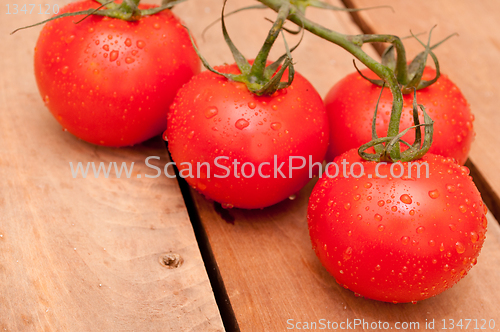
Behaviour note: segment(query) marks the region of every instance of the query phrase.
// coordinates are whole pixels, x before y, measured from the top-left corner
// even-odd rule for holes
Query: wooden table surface
[[[310,182],[293,201],[288,200],[266,209],[253,211],[226,210],[187,188],[185,182],[167,178],[72,178],[69,162],[135,162],[134,173],[148,173],[143,159],[153,155],[162,157],[156,164],[163,166],[168,160],[168,153],[160,137],[131,148],[114,149],[92,146],[63,131],[44,106],[37,89],[33,73],[33,50],[40,28],[34,28],[10,36],[9,32],[18,27],[39,21],[44,15],[6,15],[6,4],[18,2],[3,0],[0,14],[0,331],[285,331],[291,327],[290,322],[317,322],[322,319],[340,323],[359,319],[371,322],[419,322],[421,331],[442,331],[442,320],[483,319],[496,321],[495,331],[500,331],[500,228],[494,216],[499,217],[500,170],[499,145],[500,114],[495,97],[500,95],[500,67],[495,63],[500,57],[500,4],[497,0],[424,2],[381,0],[346,0],[344,5],[359,7],[390,3],[396,14],[387,9],[366,11],[352,17],[349,13],[311,9],[307,16],[337,31],[350,34],[369,32],[408,35],[410,29],[415,32],[427,31],[436,23],[435,41],[453,32],[460,34],[437,49],[442,71],[457,83],[470,103],[476,118],[474,125],[477,133],[468,164],[490,210],[487,238],[477,264],[463,280],[451,289],[433,298],[414,304],[390,304],[360,298],[338,285],[320,264],[311,248],[306,221],[307,200],[315,181]],[[323,96],[334,83],[353,70],[351,55],[311,34],[306,34],[301,45],[294,53],[295,68],[309,79]],[[202,52],[212,65],[233,61],[217,26],[212,28],[201,38],[202,29],[219,16],[221,1],[191,0],[173,9],[192,30]],[[262,17],[275,18],[275,13],[269,10],[242,13],[227,19],[229,33],[243,53],[249,57],[255,56],[270,26]],[[182,265],[171,269],[162,264],[167,254],[182,257]],[[228,10],[256,3],[250,0],[229,0]],[[411,56],[421,51],[415,42],[407,41],[407,51]],[[29,3],[65,5],[68,1],[34,1]],[[379,56],[374,48],[367,46],[366,51],[375,57]],[[435,328],[425,328],[425,322],[436,321]],[[339,0],[329,0],[333,5],[344,6]]]

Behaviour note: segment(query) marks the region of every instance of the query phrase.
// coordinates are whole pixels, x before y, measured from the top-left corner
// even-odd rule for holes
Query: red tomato
[[[353,148],[357,148],[371,140],[371,125],[376,103],[379,96],[381,88],[365,80],[357,73],[352,73],[341,80],[330,90],[325,99],[325,103],[330,123],[330,145],[326,157],[327,161],[331,161],[337,156]],[[429,87],[417,91],[417,102],[425,107],[427,112],[435,122],[434,127],[433,143],[429,151],[431,153],[454,158],[461,164],[465,163],[473,140],[475,136],[472,125],[474,118],[471,113],[469,105],[459,89],[446,75],[441,75],[437,82]],[[389,89],[385,88],[379,104],[377,120],[377,133],[379,137],[386,137],[392,105],[392,96]],[[413,125],[412,107],[413,99],[413,94],[405,94],[404,99],[404,106],[400,126],[401,131]],[[425,68],[423,80],[431,80],[435,75],[435,70],[429,67]],[[402,139],[413,144],[415,135],[412,129]],[[379,78],[368,69],[361,72],[371,78]]]
[[[65,130],[84,140],[94,144],[109,146],[126,146],[139,143],[161,133],[166,127],[166,113],[178,89],[200,70],[200,62],[192,46],[188,35],[178,19],[168,9],[155,15],[146,16],[135,22],[127,22],[122,20],[98,16],[92,16],[77,24],[72,23],[79,20],[82,16],[61,18],[46,24],[41,32],[35,50],[35,73],[40,93],[46,105]],[[98,3],[94,1],[84,1],[70,4],[64,7],[61,12],[73,12],[98,7]],[[143,9],[152,6],[139,6]]]
[[[251,93],[243,83],[229,81],[223,77],[207,71],[196,76],[180,90],[168,113],[168,128],[166,133],[170,152],[182,176],[190,176],[188,167],[192,168],[192,177],[185,178],[189,184],[207,197],[223,204],[227,207],[236,207],[249,209],[266,207],[285,199],[299,190],[310,180],[308,165],[292,171],[291,178],[289,171],[289,157],[293,155],[292,165],[297,168],[303,164],[301,157],[309,164],[309,155],[312,162],[322,163],[328,144],[328,125],[327,116],[321,98],[312,85],[297,72],[291,86],[281,90],[269,97],[259,97]],[[216,68],[222,72],[239,74],[236,64]],[[197,162],[210,164],[210,178],[205,165],[197,172]],[[219,157],[227,157],[227,159],[214,160]],[[251,177],[252,169],[252,164],[255,174]],[[217,166],[216,162],[228,169]],[[262,163],[261,171],[259,176],[259,167]],[[233,164],[234,160],[240,164]]]
[[[322,263],[339,284],[367,298],[390,302],[408,302],[422,300],[438,294],[454,285],[476,264],[477,258],[484,241],[487,223],[486,209],[466,167],[458,165],[450,158],[427,154],[420,160],[413,162],[411,178],[408,174],[409,163],[385,164],[365,161],[358,156],[355,148],[334,159],[339,166],[339,174],[336,178],[333,164],[329,169],[331,178],[324,176],[317,183],[310,198],[308,210],[308,224],[314,250]],[[429,174],[427,178],[424,164],[428,164]],[[348,163],[345,167],[345,177],[341,162]],[[420,165],[420,178],[418,178],[417,164]],[[360,176],[362,167],[365,175]],[[381,177],[375,177],[377,170]],[[393,167],[393,177],[389,171]]]

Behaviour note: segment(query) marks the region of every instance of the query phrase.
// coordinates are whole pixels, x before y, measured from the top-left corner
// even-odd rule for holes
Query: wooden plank
[[[415,2],[398,0],[389,2],[396,14],[385,11],[363,11],[357,13],[365,28],[374,33],[389,33],[401,36],[409,35],[410,28],[413,32],[429,31],[432,26],[437,25],[433,32],[433,40],[438,41],[455,32],[460,34],[434,50],[440,60],[441,71],[446,74],[458,85],[469,102],[473,113],[475,115],[474,128],[477,134],[470,153],[470,160],[473,165],[472,170],[479,172],[475,178],[481,178],[488,181],[482,191],[488,193],[485,201],[498,219],[500,215],[500,161],[498,157],[500,142],[498,131],[500,127],[500,116],[497,97],[500,93],[500,87],[497,83],[500,72],[498,61],[500,57],[500,39],[497,32],[500,28],[498,17],[500,13],[500,2],[493,0],[486,0],[472,4],[466,1],[449,1]],[[350,0],[346,1],[356,7],[373,6],[388,3],[383,0]],[[415,40],[406,40],[405,45],[410,57],[415,55],[423,49]]]
[[[493,281],[500,277],[500,229],[494,218],[489,214],[490,224],[486,242],[478,263],[458,285],[436,297],[416,304],[394,305],[355,297],[353,293],[339,286],[321,265],[311,249],[306,220],[307,199],[313,187],[314,180],[300,192],[294,201],[286,201],[266,209],[253,211],[246,211],[235,209],[225,210],[192,190],[193,196],[201,222],[205,230],[241,331],[282,331],[291,328],[290,322],[318,322],[323,319],[338,323],[360,319],[370,322],[389,322],[393,328],[396,322],[418,322],[421,330],[425,330],[425,323],[434,319],[436,323],[435,328],[428,327],[427,331],[441,331],[443,319],[495,319],[496,323],[500,322],[500,286]],[[332,84],[348,73],[352,72],[352,56],[316,37],[306,34],[303,44],[293,53],[296,69],[313,82],[323,96]],[[199,25],[194,20],[189,22],[203,52],[214,65],[217,61],[233,62],[227,52],[219,32],[210,31],[204,43],[200,37],[201,28],[218,16],[218,4],[200,0],[198,8],[191,7],[194,12],[192,17],[200,20]],[[262,13],[248,13],[228,19],[228,29],[236,44],[245,48],[245,55],[258,50],[269,25],[261,24]],[[359,33],[359,29],[351,21],[348,14],[311,10],[308,15],[332,29],[351,34]],[[232,2],[233,8],[252,3],[244,1]],[[197,15],[201,11],[208,13],[205,17]],[[266,13],[272,19],[276,14]],[[339,1],[330,2],[340,6]]]
[[[33,73],[33,50],[40,28],[35,28],[7,36],[15,28],[41,20],[45,16],[24,14],[6,15],[2,6],[0,29],[2,39],[0,51],[0,167],[0,331],[220,331],[224,329],[187,212],[176,180],[163,177],[155,179],[137,178],[137,174],[155,174],[143,162],[147,156],[161,156],[156,164],[162,166],[169,160],[160,136],[133,148],[114,149],[98,147],[86,143],[63,131],[44,106],[37,89]],[[118,162],[135,163],[131,178],[98,177],[72,178],[69,163],[84,162]],[[159,263],[166,253],[179,254],[185,262],[179,267],[171,270]],[[37,4],[64,5],[59,1],[33,1]]]

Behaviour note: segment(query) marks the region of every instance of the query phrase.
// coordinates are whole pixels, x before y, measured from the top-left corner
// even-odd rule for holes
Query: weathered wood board
[[[220,331],[224,330],[214,297],[177,181],[164,176],[154,179],[145,178],[143,174],[155,174],[144,164],[147,156],[161,156],[156,164],[162,166],[168,161],[163,142],[159,137],[132,148],[114,149],[93,146],[77,139],[63,130],[45,107],[36,87],[33,71],[33,51],[40,27],[9,35],[13,29],[39,21],[46,16],[33,14],[6,15],[5,4],[10,2],[2,1],[0,16],[0,257],[0,331]],[[69,162],[95,162],[98,167],[99,162],[135,163],[131,178],[110,178],[88,176],[73,178]],[[165,253],[179,254],[185,262],[177,269],[168,269],[159,263]],[[62,6],[65,2],[48,1],[43,3]],[[15,1],[21,9],[23,2]]]
[[[396,322],[419,323],[419,330],[442,331],[444,320],[448,324],[452,318],[456,323],[461,319],[494,319],[497,325],[500,320],[500,286],[495,282],[500,276],[500,229],[495,219],[490,215],[487,239],[478,263],[460,283],[437,297],[414,304],[394,305],[355,297],[353,293],[340,287],[320,264],[311,248],[307,227],[306,216],[307,200],[314,183],[310,184],[302,190],[294,201],[286,201],[272,207],[257,211],[224,210],[192,190],[201,223],[204,227],[241,331],[282,331],[292,328],[294,323],[304,327],[301,323],[316,322],[319,331],[321,319],[339,323],[358,319],[370,322],[387,322],[394,329]],[[294,53],[296,69],[309,79],[323,96],[339,78],[353,71],[352,56],[314,36],[306,34],[303,43]],[[210,30],[204,43],[199,37],[202,28],[217,17],[218,3],[199,1],[200,6],[191,9],[195,12],[205,11],[208,15],[198,21],[188,22],[199,42],[200,48],[213,64],[232,61],[219,32]],[[248,13],[227,19],[229,33],[237,45],[245,48],[244,54],[256,53],[269,25],[260,24],[262,13]],[[345,33],[356,34],[360,31],[347,14],[310,10],[309,16],[335,30]],[[252,3],[245,1],[229,1],[233,8],[241,7]],[[460,66],[449,66],[447,71],[452,78]],[[373,14],[384,13],[386,18],[391,12],[387,10],[377,10]],[[462,82],[464,93],[473,88]],[[433,319],[435,323],[433,328],[424,326]],[[366,51],[376,57],[375,53],[369,46]],[[330,3],[341,6],[340,2],[330,0]],[[485,85],[490,86],[494,81],[487,81]],[[479,118],[476,128],[481,127]],[[275,14],[265,14],[272,18]],[[444,59],[447,54],[440,54]],[[474,109],[482,107],[477,104]]]

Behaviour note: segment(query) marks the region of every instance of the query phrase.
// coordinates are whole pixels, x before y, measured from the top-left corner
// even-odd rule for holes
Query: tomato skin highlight
[[[308,224],[313,247],[320,261],[339,284],[365,297],[379,301],[403,303],[422,300],[436,295],[456,284],[476,262],[485,238],[487,224],[486,209],[466,167],[456,164],[453,159],[429,154],[413,164],[427,162],[429,166],[429,179],[422,168],[421,178],[416,178],[416,166],[412,166],[412,178],[395,178],[390,176],[390,164],[378,166],[379,174],[388,178],[375,178],[377,163],[362,160],[353,149],[335,159],[339,166],[342,160],[352,163],[359,162],[364,168],[364,175],[358,178],[343,176],[342,167],[339,176],[334,178],[322,177],[316,185],[309,200],[308,213]],[[399,176],[400,172],[397,165],[392,173]],[[409,164],[404,163],[405,174]],[[354,174],[359,176],[358,165]]]
[[[168,124],[166,134],[172,158],[182,173],[183,162],[191,163],[194,176],[185,178],[189,184],[208,198],[221,203],[225,206],[251,209],[267,207],[283,200],[300,190],[310,180],[308,166],[294,171],[289,179],[289,156],[305,157],[307,164],[310,156],[313,162],[322,163],[328,144],[328,121],[322,100],[312,85],[297,72],[291,86],[278,91],[270,97],[265,96],[259,97],[251,93],[243,83],[233,82],[213,73],[206,71],[196,76],[180,90],[168,113]],[[246,179],[241,172],[242,165],[248,162],[254,165],[255,175]],[[211,177],[206,179],[206,167],[201,168],[200,178],[195,174],[197,162],[210,164]],[[228,156],[229,160],[218,159],[218,163],[230,168],[230,175],[224,178],[215,178],[215,174],[223,177],[228,173],[215,164],[215,157]],[[228,73],[240,73],[236,65],[217,67],[217,70]],[[283,164],[281,170],[286,179],[277,172],[274,178],[274,159],[276,155],[277,166]],[[266,162],[270,164],[262,166],[261,173],[270,178],[263,178],[258,173],[258,166]],[[232,163],[235,159],[240,162],[236,176]],[[295,167],[301,166],[301,161],[297,159],[292,161]],[[252,172],[249,166],[244,170],[247,176]]]
[[[325,104],[329,118],[330,128],[330,145],[326,157],[327,161],[331,161],[337,156],[353,148],[357,148],[371,140],[371,126],[376,104],[381,88],[362,78],[356,71],[348,75],[334,85],[325,98]],[[425,107],[427,112],[434,121],[434,128],[433,143],[429,152],[435,154],[453,158],[463,165],[467,159],[471,144],[474,138],[473,122],[474,118],[470,110],[470,106],[457,86],[446,76],[446,75],[442,74],[437,82],[426,88],[417,91],[417,102]],[[380,100],[377,118],[377,136],[386,137],[393,99],[390,91],[386,86]],[[400,131],[412,126],[413,122],[412,110],[413,94],[405,94],[403,110],[400,125]],[[424,73],[423,80],[431,80],[435,75],[435,70],[426,66]],[[403,138],[408,143],[413,143],[415,136],[414,130],[410,130]],[[379,78],[368,69],[363,69],[361,73],[370,78]],[[420,119],[423,120],[422,112],[419,108]]]
[[[100,16],[91,16],[77,24],[73,24],[84,16],[68,17],[49,22],[43,28],[36,44],[34,61],[36,78],[40,94],[49,110],[62,126],[77,137],[94,144],[114,147],[134,145],[162,133],[166,127],[166,113],[178,89],[194,75],[200,72],[201,63],[192,46],[188,35],[177,17],[168,9],[155,15],[142,17],[139,21],[131,22]],[[94,1],[83,1],[70,4],[61,9],[61,13],[97,8],[99,4]],[[148,5],[140,5],[141,9],[153,7]]]

